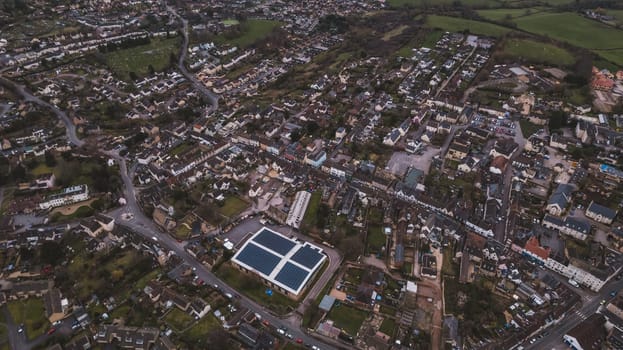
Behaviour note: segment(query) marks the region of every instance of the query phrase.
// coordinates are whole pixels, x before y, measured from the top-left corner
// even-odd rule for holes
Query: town
[[[477,349],[617,349],[623,347],[623,217],[623,50],[604,41],[623,42],[623,7],[615,1],[567,1],[519,2],[514,9],[498,1],[347,0],[343,1],[113,1],[37,2],[17,0],[0,3],[0,349]]]

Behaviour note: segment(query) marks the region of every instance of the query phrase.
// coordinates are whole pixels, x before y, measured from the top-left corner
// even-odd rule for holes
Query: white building
[[[89,193],[88,186],[85,184],[66,188],[60,192],[46,197],[45,201],[39,203],[39,208],[43,210],[66,205],[79,202],[84,201],[89,199]]]
[[[310,200],[311,198],[311,193],[304,191],[300,191],[296,194],[294,202],[291,207],[286,220],[286,224],[295,228],[299,228],[301,222],[303,218]]]

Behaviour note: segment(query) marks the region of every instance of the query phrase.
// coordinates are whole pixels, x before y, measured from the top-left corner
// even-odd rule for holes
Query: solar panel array
[[[297,295],[304,287],[307,282],[320,266],[325,257],[321,249],[308,243],[302,243],[284,236],[267,228],[262,228],[249,240],[243,246],[232,259],[232,261],[248,270],[254,271],[262,277],[287,291]]]

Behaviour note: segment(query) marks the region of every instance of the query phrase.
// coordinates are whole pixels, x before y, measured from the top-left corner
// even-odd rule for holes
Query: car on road
[[[289,339],[293,339],[294,338],[292,334],[288,333],[286,333],[285,336]]]
[[[606,302],[605,298],[604,300],[603,298],[600,303],[600,305],[604,305]]]
[[[17,332],[19,333],[23,333],[24,329],[24,324],[21,324],[18,329]]]
[[[56,328],[53,327],[49,329],[47,333],[47,335],[51,335],[55,333],[56,332]]]
[[[297,338],[296,341],[296,343],[301,344],[303,343],[303,340],[301,338]]]
[[[286,332],[285,331],[283,328],[278,328],[277,331],[279,334],[284,335],[285,335]]]
[[[617,291],[615,290],[614,290],[610,292],[610,296],[613,297],[615,297],[617,295]]]

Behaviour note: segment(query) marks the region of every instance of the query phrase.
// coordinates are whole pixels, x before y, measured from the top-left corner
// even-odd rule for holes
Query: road
[[[602,300],[608,301],[614,299],[609,295],[613,291],[620,291],[623,287],[623,280],[614,280],[603,286],[602,290],[587,300],[583,297],[582,299],[584,302],[581,308],[577,310],[572,310],[568,311],[563,319],[550,330],[548,335],[538,340],[533,344],[526,342],[522,345],[527,349],[551,349],[559,347],[563,344],[562,338],[566,333],[585,319],[596,312],[600,306]]]
[[[35,96],[26,90],[24,86],[15,83],[3,77],[0,77],[0,85],[6,86],[17,94],[22,96],[24,100],[52,110],[55,115],[59,118],[64,125],[66,130],[68,140],[73,144],[79,147],[83,145],[84,141],[80,140],[77,136],[75,126],[66,113],[55,106]]]
[[[194,268],[195,272],[200,279],[211,285],[218,285],[224,293],[239,294],[234,289],[228,286],[207,269],[197,260],[185,251],[184,244],[176,241],[169,235],[161,231],[143,212],[136,200],[136,190],[132,181],[135,167],[128,168],[125,158],[121,156],[115,151],[100,150],[100,152],[112,158],[118,162],[122,179],[126,205],[109,213],[121,225],[129,228],[146,239],[154,242],[178,255],[185,263]],[[306,334],[301,327],[297,317],[291,317],[287,319],[282,319],[275,316],[262,306],[242,295],[239,300],[241,305],[262,316],[263,320],[267,320],[275,327],[285,326],[295,338],[300,338],[304,342],[325,349],[330,348],[328,345]],[[85,142],[77,137],[75,127],[66,113],[55,106],[46,102],[26,91],[24,87],[4,78],[0,78],[0,83],[11,88],[25,100],[49,109],[63,122],[67,131],[67,136],[71,143],[77,146],[82,146]],[[213,110],[218,107],[218,98],[192,77],[191,81],[196,82],[211,102]],[[14,350],[29,350],[34,344],[22,344],[12,335],[11,345]],[[134,219],[126,223],[121,217],[125,212],[133,215]],[[339,267],[340,260],[332,260],[330,256],[330,266]],[[188,45],[187,36],[185,35],[184,53]],[[316,290],[315,286],[309,295],[313,295]],[[182,66],[183,59],[185,55],[181,55],[180,62]],[[185,32],[188,25],[184,22]],[[326,280],[331,277],[323,277],[322,280]],[[19,334],[14,330],[10,334]],[[186,71],[185,75],[191,75]]]
[[[173,7],[167,5],[167,11],[177,18],[182,22],[183,28],[182,32],[183,36],[183,42],[180,54],[179,56],[178,67],[180,71],[193,85],[200,92],[207,98],[211,106],[208,110],[214,111],[218,109],[218,101],[219,97],[206,87],[202,82],[198,81],[194,75],[188,71],[185,65],[186,56],[187,56],[189,42],[188,35],[188,21],[179,15]]]
[[[518,144],[518,148],[509,159],[506,169],[503,175],[502,202],[500,212],[504,217],[504,220],[501,220],[495,225],[494,230],[495,238],[500,242],[504,243],[508,237],[507,234],[508,223],[510,216],[510,212],[511,192],[513,172],[512,162],[520,155],[526,144],[526,139],[522,134],[520,126],[518,122],[515,122],[516,126],[515,128],[516,132],[513,140]]]

